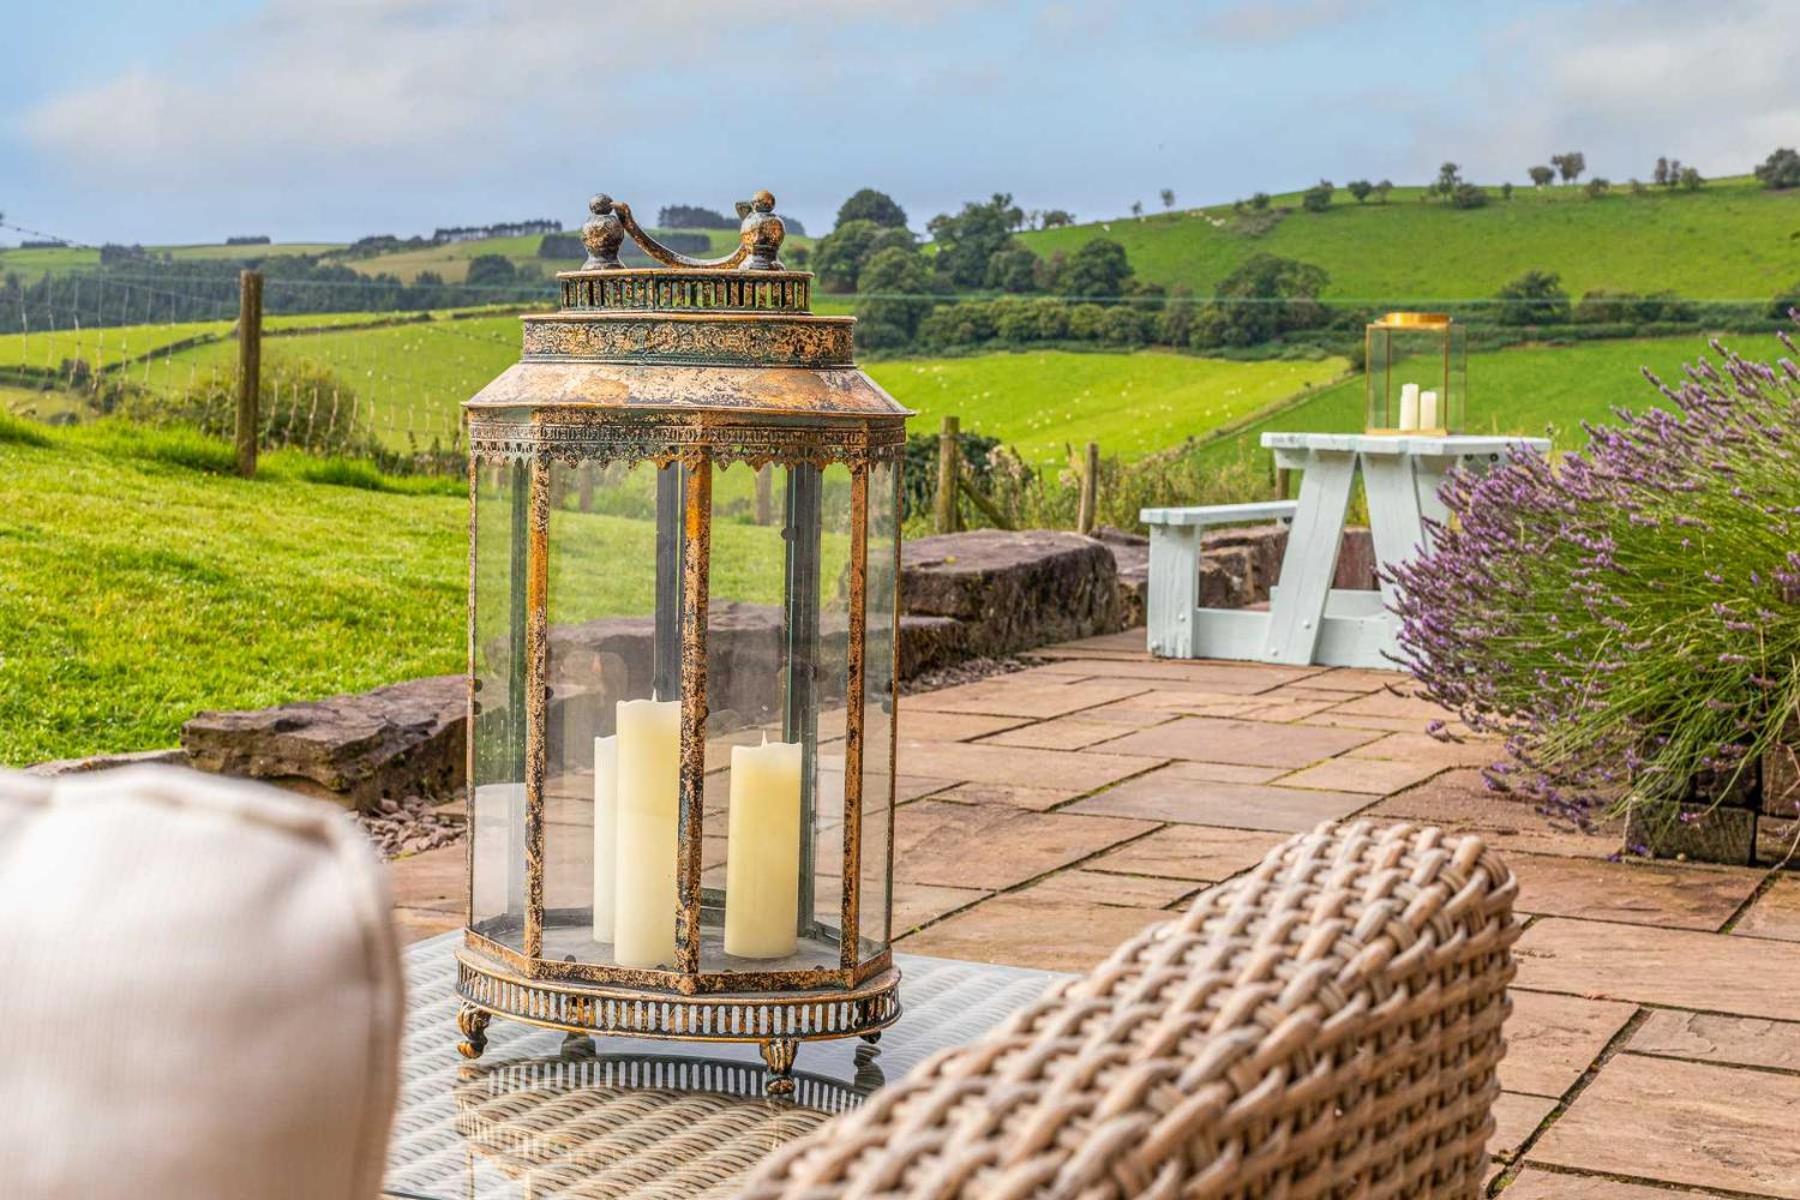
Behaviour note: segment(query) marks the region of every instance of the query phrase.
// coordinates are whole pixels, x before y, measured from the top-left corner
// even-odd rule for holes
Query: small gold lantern
[[[479,1056],[493,1015],[574,1033],[760,1043],[774,1091],[787,1091],[799,1041],[860,1036],[871,1043],[900,1013],[890,942],[901,483],[906,411],[853,364],[851,318],[810,313],[811,274],[781,267],[782,222],[767,191],[741,205],[740,247],[725,258],[701,262],[668,250],[638,226],[628,205],[597,195],[582,234],[589,256],[581,269],[560,274],[561,310],[524,317],[524,356],[466,404],[471,452],[469,915],[457,973],[463,1055]],[[661,267],[628,268],[617,257],[627,234]]]
[[[1422,436],[1442,436],[1462,432],[1467,398],[1467,329],[1444,313],[1391,312],[1366,326],[1365,345],[1366,432],[1370,434],[1402,434]]]

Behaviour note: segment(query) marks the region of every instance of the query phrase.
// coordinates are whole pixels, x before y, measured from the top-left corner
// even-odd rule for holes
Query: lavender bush
[[[1718,363],[1702,357],[1674,387],[1645,372],[1670,407],[1619,413],[1619,425],[1589,429],[1589,447],[1553,463],[1531,454],[1483,476],[1454,474],[1441,493],[1454,519],[1435,531],[1434,551],[1392,572],[1404,595],[1399,607],[1402,657],[1430,695],[1476,729],[1505,734],[1508,757],[1487,771],[1489,787],[1531,795],[1547,807],[1583,820],[1598,800],[1629,808],[1725,793],[1781,732],[1800,694],[1800,369],[1786,356],[1772,365],[1744,360],[1714,340]]]

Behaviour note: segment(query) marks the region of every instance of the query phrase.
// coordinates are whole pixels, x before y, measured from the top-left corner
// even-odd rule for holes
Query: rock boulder
[[[1118,589],[1118,572],[1112,552],[1098,540],[1070,532],[984,530],[927,537],[903,544],[901,598],[905,613],[954,619],[965,625],[965,653],[977,657],[1003,656],[1055,642],[1114,632],[1125,627]]]

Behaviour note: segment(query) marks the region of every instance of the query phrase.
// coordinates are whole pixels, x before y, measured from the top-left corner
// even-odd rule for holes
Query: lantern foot
[[[870,1046],[877,1046],[881,1040],[882,1031],[876,1030],[859,1035],[861,1041]]]
[[[597,1057],[598,1052],[592,1037],[585,1033],[570,1032],[565,1035],[560,1052],[564,1058],[588,1058]]]
[[[465,1003],[459,1006],[457,1024],[465,1039],[457,1044],[458,1053],[468,1059],[478,1059],[487,1047],[487,1027],[491,1019],[491,1014],[470,1004]]]
[[[795,1087],[792,1072],[797,1053],[798,1042],[793,1039],[775,1039],[761,1042],[758,1048],[771,1075],[764,1089],[770,1095],[791,1095]]]

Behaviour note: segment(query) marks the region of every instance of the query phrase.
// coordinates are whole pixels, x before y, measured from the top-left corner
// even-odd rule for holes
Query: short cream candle
[[[1401,390],[1399,425],[1400,430],[1417,430],[1420,426],[1420,387],[1414,383],[1403,383]]]
[[[640,968],[673,967],[675,960],[681,702],[636,700],[619,702],[616,711],[616,840],[613,924],[614,959],[621,965]]]
[[[617,736],[594,738],[593,888],[593,937],[597,942],[612,943],[614,935],[615,880],[617,850]]]
[[[1420,429],[1436,429],[1440,427],[1439,410],[1439,395],[1434,389],[1421,392],[1419,425]]]
[[[796,743],[766,743],[759,746],[734,746],[731,752],[724,941],[726,955],[757,959],[782,959],[795,953],[797,942],[802,747]]]

